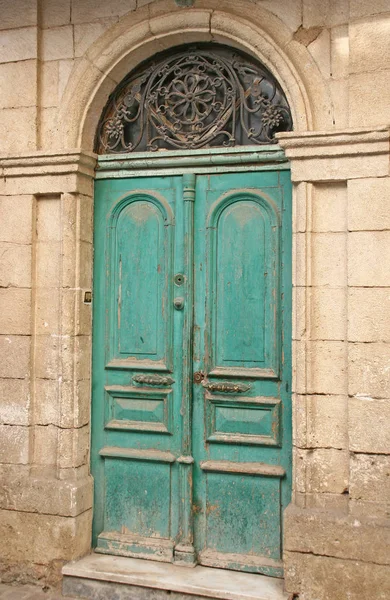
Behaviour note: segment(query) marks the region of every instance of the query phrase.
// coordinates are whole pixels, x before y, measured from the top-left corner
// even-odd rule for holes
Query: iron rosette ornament
[[[128,153],[136,151],[155,151],[163,149],[197,149],[207,147],[230,147],[238,145],[263,144],[275,144],[275,133],[292,130],[292,117],[286,98],[280,86],[268,70],[248,56],[238,51],[218,45],[200,45],[179,49],[158,57],[126,77],[109,98],[98,127],[95,149],[97,153]]]

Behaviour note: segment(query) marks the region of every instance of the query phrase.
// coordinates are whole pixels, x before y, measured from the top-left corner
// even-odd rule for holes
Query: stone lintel
[[[339,181],[351,179],[370,177],[381,177],[389,175],[390,131],[389,125],[375,128],[349,129],[335,131],[311,132],[290,132],[277,134],[278,142],[285,152],[291,164],[292,180],[296,182],[307,181]]]

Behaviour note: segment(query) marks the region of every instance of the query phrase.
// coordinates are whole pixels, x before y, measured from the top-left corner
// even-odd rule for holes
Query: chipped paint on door
[[[288,170],[279,169],[254,172],[108,179],[96,182],[95,243],[92,466],[95,479],[94,540],[96,551],[187,564],[202,564],[281,576],[282,511],[290,499],[291,475],[290,339],[291,335],[291,188]]]

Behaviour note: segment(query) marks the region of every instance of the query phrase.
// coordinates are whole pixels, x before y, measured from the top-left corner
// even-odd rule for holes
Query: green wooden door
[[[281,576],[282,511],[290,499],[291,477],[290,348],[291,330],[291,192],[288,170],[253,172],[111,179],[96,181],[95,242],[92,463],[95,480],[94,538],[97,551],[188,564],[199,563]]]

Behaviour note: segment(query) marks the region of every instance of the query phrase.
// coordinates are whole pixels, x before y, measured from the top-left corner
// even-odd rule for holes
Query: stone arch
[[[60,141],[65,148],[81,148],[92,151],[95,132],[101,113],[109,95],[123,78],[142,61],[161,51],[186,42],[214,41],[241,49],[253,56],[267,67],[279,82],[286,94],[292,113],[296,132],[332,127],[329,94],[319,70],[307,49],[293,39],[293,32],[275,16],[258,5],[245,0],[238,3],[231,0],[198,0],[193,8],[180,9],[169,0],[159,0],[151,4],[128,14],[96,41],[89,49],[72,73],[64,94],[59,111]]]

